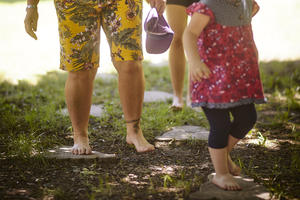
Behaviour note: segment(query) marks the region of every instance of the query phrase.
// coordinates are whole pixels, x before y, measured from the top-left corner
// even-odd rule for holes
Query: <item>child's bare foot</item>
[[[221,175],[214,175],[212,179],[211,178],[211,182],[220,188],[224,190],[235,191],[243,189],[239,186],[239,185],[234,179],[234,178],[231,174],[227,173],[229,174]]]
[[[87,135],[85,136],[84,136],[77,134],[74,133],[74,144],[72,148],[72,153],[76,155],[91,154],[91,149],[89,145],[89,140]]]
[[[127,134],[126,141],[129,144],[133,144],[138,152],[140,153],[145,152],[153,151],[155,149],[154,146],[149,143],[148,142],[144,137],[141,130],[139,130],[139,131],[136,135],[136,133],[131,134]]]
[[[239,176],[241,174],[241,170],[240,167],[235,164],[232,160],[229,154],[228,156],[228,166],[230,174],[234,176]]]

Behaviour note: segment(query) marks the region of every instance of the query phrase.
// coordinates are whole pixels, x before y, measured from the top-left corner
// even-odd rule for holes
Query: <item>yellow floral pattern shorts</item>
[[[55,5],[58,18],[60,43],[60,53],[61,63],[60,68],[67,71],[76,71],[89,69],[99,67],[100,29],[102,27],[106,35],[110,48],[112,61],[143,60],[143,56],[141,40],[142,36],[142,0],[54,0]]]

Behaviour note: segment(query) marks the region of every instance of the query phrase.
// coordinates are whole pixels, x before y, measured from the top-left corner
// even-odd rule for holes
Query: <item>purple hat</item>
[[[146,32],[146,51],[151,54],[159,54],[165,52],[169,47],[172,41],[174,33],[163,16],[159,16],[157,12],[156,8],[151,8],[145,20],[144,24],[144,28]]]

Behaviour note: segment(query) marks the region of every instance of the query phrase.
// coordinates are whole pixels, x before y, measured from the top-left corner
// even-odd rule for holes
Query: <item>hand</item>
[[[199,62],[193,63],[190,64],[190,70],[191,80],[194,81],[201,81],[201,79],[205,79],[209,78],[211,72],[209,68],[206,65],[206,64],[200,61]]]
[[[150,5],[152,8],[155,7],[159,15],[162,15],[166,7],[166,0],[147,0],[150,4]]]
[[[37,40],[37,37],[35,33],[33,33],[37,31],[38,15],[38,13],[37,8],[29,8],[25,11],[27,11],[27,13],[24,21],[25,27],[26,32],[33,38],[36,40]]]

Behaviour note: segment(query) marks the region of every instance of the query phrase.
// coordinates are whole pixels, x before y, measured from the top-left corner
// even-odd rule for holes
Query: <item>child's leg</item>
[[[216,175],[213,177],[212,182],[213,183],[219,187],[225,190],[240,190],[241,188],[230,173],[229,170],[227,163],[228,163],[228,154],[227,147],[220,149],[209,148],[210,155],[214,166]]]
[[[234,175],[232,176],[236,176],[240,175],[241,171],[240,167],[235,164],[232,160],[230,154],[230,153],[235,145],[239,142],[240,139],[234,138],[233,136],[229,135],[228,138],[228,144],[227,148],[228,156],[228,167],[230,174]]]
[[[228,190],[237,190],[241,189],[232,176],[229,172],[228,163],[228,148],[227,150],[228,137],[231,125],[229,111],[228,109],[213,109],[203,108],[203,109],[208,120],[210,125],[210,132],[208,142],[209,150],[212,161],[215,169],[216,174],[211,181],[216,185],[223,189]]]
[[[228,166],[229,170],[232,175],[239,175],[241,170],[240,169],[232,160],[230,156],[230,153],[235,145],[239,142],[239,140],[244,138],[247,133],[252,129],[256,121],[257,117],[257,116],[254,104],[246,104],[248,105],[244,105],[230,109],[234,119],[231,125],[230,134],[228,137],[228,144],[227,148],[228,152]]]

